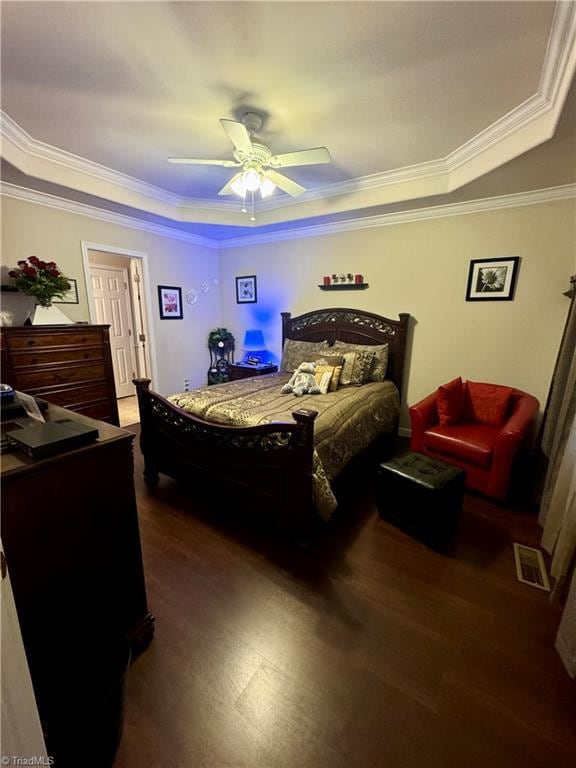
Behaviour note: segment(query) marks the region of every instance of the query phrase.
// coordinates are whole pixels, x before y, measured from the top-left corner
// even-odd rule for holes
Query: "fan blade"
[[[250,154],[253,152],[253,148],[248,131],[243,123],[227,119],[220,119],[221,124],[235,148],[243,153]]]
[[[331,157],[327,147],[318,147],[309,149],[272,156],[268,162],[268,164],[274,167],[284,167],[308,165],[331,163]]]
[[[169,157],[168,162],[176,164],[186,164],[209,165],[213,165],[227,167],[236,167],[241,164],[231,160],[219,160],[201,159],[187,158]]]
[[[271,169],[264,171],[264,176],[274,183],[278,187],[293,197],[297,197],[305,192],[306,188],[289,178]]]
[[[242,171],[234,175],[225,185],[218,193],[218,196],[229,195],[234,193],[232,186],[238,178],[239,179],[242,175]]]

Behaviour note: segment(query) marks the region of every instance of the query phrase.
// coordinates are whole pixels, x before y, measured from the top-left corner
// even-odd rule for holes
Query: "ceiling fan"
[[[255,136],[262,126],[262,117],[256,113],[248,112],[243,115],[241,122],[228,119],[220,119],[221,124],[233,145],[233,160],[218,160],[168,157],[168,162],[183,164],[214,165],[230,168],[242,168],[224,186],[218,193],[221,196],[235,193],[244,199],[247,194],[259,191],[263,198],[270,196],[277,186],[291,196],[296,197],[305,192],[306,188],[275,170],[279,168],[330,163],[331,157],[327,147],[318,147],[276,155]]]

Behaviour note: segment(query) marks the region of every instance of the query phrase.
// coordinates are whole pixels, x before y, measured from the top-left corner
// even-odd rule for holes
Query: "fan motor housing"
[[[268,164],[271,157],[271,152],[269,148],[262,144],[252,141],[252,145],[253,151],[249,153],[246,153],[240,150],[234,150],[233,154],[237,161],[241,163],[245,163],[249,161],[255,161],[262,165]]]

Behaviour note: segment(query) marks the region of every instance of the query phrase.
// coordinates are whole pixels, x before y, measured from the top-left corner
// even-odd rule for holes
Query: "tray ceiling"
[[[226,168],[168,165],[167,156],[231,157],[231,147],[217,120],[222,117],[237,119],[249,108],[265,116],[261,138],[278,153],[320,145],[330,148],[333,164],[290,169],[289,175],[310,190],[296,203],[277,191],[272,201],[259,205],[258,225],[354,210],[450,192],[551,137],[574,69],[574,9],[548,2],[327,2],[27,3],[2,3],[2,156],[29,176],[177,221],[248,226],[236,203],[219,199],[216,193],[232,174]]]

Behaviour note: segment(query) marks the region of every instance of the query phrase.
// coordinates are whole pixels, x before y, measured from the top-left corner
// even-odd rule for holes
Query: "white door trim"
[[[151,376],[153,383],[158,380],[158,376],[156,360],[156,348],[153,324],[151,320],[152,297],[148,263],[148,254],[145,252],[122,248],[115,246],[81,240],[81,245],[84,275],[84,279],[88,301],[90,322],[94,324],[96,320],[96,310],[90,282],[90,273],[89,250],[95,250],[127,257],[140,259],[142,267],[142,274],[144,286],[144,308],[148,337],[148,348],[150,360]]]

